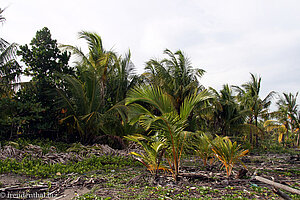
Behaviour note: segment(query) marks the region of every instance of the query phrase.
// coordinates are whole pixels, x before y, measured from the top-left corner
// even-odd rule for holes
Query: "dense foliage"
[[[79,38],[86,41],[88,48],[88,52],[83,52],[80,48],[69,45],[58,46],[57,41],[53,39],[49,29],[45,27],[37,32],[29,45],[25,44],[20,46],[0,38],[0,127],[0,137],[4,139],[23,137],[39,138],[44,137],[60,141],[90,143],[104,143],[117,148],[123,148],[127,145],[124,136],[140,134],[142,138],[162,135],[160,142],[166,143],[158,150],[169,156],[172,169],[176,177],[184,144],[183,135],[192,133],[195,137],[203,134],[225,136],[242,143],[246,148],[261,147],[266,147],[266,141],[275,141],[280,145],[293,147],[299,145],[300,136],[299,132],[300,116],[297,101],[297,94],[285,93],[276,100],[274,90],[264,98],[260,97],[261,86],[261,77],[250,73],[250,80],[239,86],[231,86],[226,83],[220,91],[210,88],[205,88],[199,81],[206,71],[202,69],[193,67],[189,58],[180,50],[173,52],[167,48],[163,53],[166,57],[160,60],[152,59],[146,62],[145,72],[140,75],[134,73],[135,67],[131,60],[131,55],[130,51],[123,56],[104,48],[101,37],[96,33],[85,31],[79,32]],[[270,112],[271,100],[275,100],[278,110]],[[20,81],[23,76],[31,77],[30,83]],[[71,55],[76,57],[75,63],[69,63]],[[3,10],[0,10],[0,20],[4,23]],[[25,66],[21,66],[18,62],[19,58]]]

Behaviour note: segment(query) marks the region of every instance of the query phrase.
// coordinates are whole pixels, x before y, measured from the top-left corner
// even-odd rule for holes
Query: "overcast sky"
[[[92,0],[1,0],[1,8],[7,7],[4,13],[7,21],[0,28],[0,36],[10,42],[16,42],[20,44],[28,44],[35,35],[36,31],[46,26],[50,29],[53,38],[60,43],[81,46],[84,50],[85,42],[77,39],[77,33],[82,30],[93,31],[101,36],[106,49],[112,49],[123,55],[129,48],[132,53],[132,59],[138,71],[142,72],[144,68],[144,63],[151,58],[163,58],[163,49],[168,48],[174,52],[179,49],[185,52],[190,58],[194,67],[205,69],[206,73],[200,82],[206,86],[210,86],[219,89],[226,83],[233,85],[240,85],[250,80],[250,72],[262,76],[262,97],[272,90],[279,92],[299,92],[300,75],[300,1],[294,0],[248,0],[224,1],[208,0],[204,1],[198,0],[112,0],[108,1]]]

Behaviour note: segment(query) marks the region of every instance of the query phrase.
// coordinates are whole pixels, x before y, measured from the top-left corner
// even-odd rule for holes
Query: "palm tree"
[[[247,113],[243,110],[241,110],[237,102],[232,90],[228,84],[225,84],[220,92],[217,91],[212,88],[209,89],[213,91],[215,97],[215,101],[213,101],[214,107],[213,111],[214,115],[214,122],[215,130],[219,131],[223,136],[227,136],[239,127],[240,128],[242,127],[241,126],[244,122],[245,116]]]
[[[17,47],[16,43],[9,44],[6,40],[0,38],[0,95],[3,96],[11,96],[13,92],[13,88],[17,85],[12,83],[14,83],[18,80],[22,71],[20,66],[15,59]],[[4,16],[2,15],[5,9],[0,9],[0,23],[3,23],[5,20]]]
[[[269,132],[274,132],[278,134],[278,141],[279,143],[283,142],[284,144],[284,136],[287,132],[287,129],[285,125],[285,122],[284,122],[280,119],[276,120],[268,120],[264,122],[264,128],[266,128],[266,131]]]
[[[261,99],[259,95],[260,94],[261,84],[261,77],[258,77],[250,73],[251,77],[250,81],[242,85],[242,87],[237,86],[233,86],[237,89],[236,90],[238,93],[237,97],[240,103],[242,109],[248,110],[249,113],[247,119],[247,123],[249,126],[249,140],[251,144],[252,144],[258,145],[258,132],[261,132],[261,129],[259,129],[258,124],[260,118],[265,118],[268,116],[269,112],[268,108],[269,108],[271,104],[271,100],[273,97],[275,93],[274,91],[270,92],[264,99]],[[253,137],[253,133],[251,132],[254,132],[255,141],[254,143]]]
[[[283,143],[287,140],[289,139],[289,131],[293,134],[297,127],[298,110],[297,99],[298,93],[295,94],[295,95],[291,93],[283,93],[283,97],[280,97],[280,98],[277,102],[278,111],[277,111],[274,113],[277,119],[284,124],[286,132],[286,137],[285,139],[283,135]]]
[[[4,40],[2,40],[3,44],[0,48],[0,93],[1,95],[10,96],[13,91],[13,89],[16,85],[17,84],[12,84],[19,80],[21,73],[22,72],[21,67],[15,59],[15,54],[17,47],[18,46],[14,43],[10,44]]]
[[[66,123],[68,127],[69,132],[78,134],[81,142],[85,143],[89,143],[96,140],[99,135],[111,135],[121,133],[121,131],[107,131],[109,126],[113,125],[107,123],[111,117],[114,119],[114,129],[119,128],[122,121],[125,121],[124,111],[125,109],[123,105],[118,105],[110,106],[106,104],[107,103],[100,100],[104,99],[101,91],[103,86],[102,81],[93,71],[82,71],[80,77],[76,77],[69,75],[61,75],[61,77],[65,82],[65,90],[57,89],[60,99],[59,103],[63,106],[62,112],[65,116],[59,121],[62,123]],[[123,120],[119,118],[118,110],[122,117],[123,115]]]
[[[178,111],[180,106],[183,102],[183,100],[186,96],[190,95],[195,92],[201,91],[203,88],[197,79],[202,77],[205,71],[202,69],[193,69],[190,61],[184,54],[180,49],[174,53],[168,49],[163,52],[169,57],[161,60],[152,59],[146,63],[145,71],[146,71],[143,75],[148,83],[154,84],[160,87],[173,97],[175,102],[175,106]]]
[[[5,21],[5,17],[2,15],[5,9],[1,9],[0,7],[0,23],[3,23]]]
[[[175,180],[177,180],[179,173],[180,162],[186,139],[191,133],[185,130],[188,124],[187,120],[195,106],[199,103],[210,98],[206,89],[199,93],[195,93],[184,98],[182,103],[179,108],[179,113],[175,107],[173,97],[166,93],[159,87],[152,85],[144,85],[130,90],[126,99],[126,103],[129,107],[129,116],[132,124],[137,122],[147,131],[153,131],[161,140],[159,141],[165,141],[166,151],[165,156],[169,164],[170,169]],[[153,114],[147,105],[155,108],[156,110],[155,114]]]
[[[299,148],[300,142],[300,130],[299,132],[300,128],[300,111],[298,111],[296,118],[296,122],[295,120],[296,124],[295,129],[296,127],[295,132],[295,133],[299,133],[298,134],[296,142],[296,146],[298,146]]]
[[[83,31],[79,33],[79,38],[87,40],[89,52],[86,56],[78,47],[67,45],[61,45],[65,50],[69,50],[80,59],[76,60],[77,76],[61,76],[66,82],[65,88],[67,92],[63,90],[59,90],[60,96],[64,106],[67,110],[66,117],[61,120],[73,126],[70,130],[76,130],[79,134],[81,139],[86,143],[92,140],[97,136],[121,136],[126,135],[128,131],[136,130],[134,126],[130,126],[127,122],[126,115],[127,111],[124,102],[128,89],[132,87],[136,82],[137,78],[134,74],[134,66],[131,61],[131,56],[130,51],[126,54],[124,58],[111,51],[107,51],[103,48],[101,37],[95,33]]]
[[[62,48],[70,51],[80,59],[77,62],[77,68],[84,68],[78,71],[80,72],[86,70],[90,71],[94,71],[97,76],[101,78],[101,96],[104,98],[106,92],[107,78],[108,74],[113,71],[111,67],[112,67],[116,59],[116,55],[114,52],[105,50],[103,46],[101,37],[96,33],[89,32],[85,31],[81,31],[79,34],[79,38],[87,41],[89,53],[86,55],[82,52],[80,48],[69,45],[61,45]],[[100,100],[104,102],[104,99]]]
[[[126,98],[127,91],[128,91],[132,88],[139,82],[139,78],[135,73],[134,65],[131,60],[131,53],[129,50],[128,52],[124,57],[120,56],[118,58],[114,63],[114,66],[112,66],[112,72],[109,74],[107,82],[107,94],[108,98],[107,98],[110,104],[114,105],[122,101]]]

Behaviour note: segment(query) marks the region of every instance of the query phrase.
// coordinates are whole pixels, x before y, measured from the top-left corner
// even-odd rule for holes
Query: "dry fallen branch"
[[[300,195],[300,190],[295,189],[285,185],[278,183],[275,182],[259,176],[257,176],[253,177],[257,180],[270,185],[274,186],[274,187],[282,189],[292,193]]]

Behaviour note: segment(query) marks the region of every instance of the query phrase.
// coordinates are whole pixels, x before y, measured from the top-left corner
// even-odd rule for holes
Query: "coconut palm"
[[[112,67],[112,72],[109,74],[107,82],[107,93],[108,99],[110,104],[114,105],[122,101],[126,98],[127,91],[130,89],[139,82],[139,78],[135,73],[134,65],[131,60],[131,53],[129,50],[128,52],[124,57],[120,56],[117,59]]]
[[[204,88],[202,87],[197,79],[202,77],[205,71],[202,69],[194,69],[191,64],[191,62],[183,52],[179,50],[174,53],[167,48],[164,52],[168,57],[164,59],[158,60],[152,59],[146,63],[145,71],[146,71],[143,75],[148,83],[154,84],[160,87],[173,97],[175,102],[175,106],[178,111],[181,104],[186,96],[190,95],[196,91],[200,91]]]
[[[126,109],[121,101],[125,98],[128,89],[134,85],[137,79],[133,72],[134,66],[131,61],[131,56],[130,52],[123,57],[121,56],[118,57],[114,52],[105,50],[102,43],[101,37],[95,33],[84,31],[79,33],[79,38],[87,40],[89,52],[86,56],[80,49],[80,48],[68,45],[62,45],[63,49],[71,51],[78,58],[76,62],[77,76],[61,76],[66,82],[66,86],[67,94],[62,90],[59,91],[63,104],[67,110],[66,117],[61,119],[74,127],[70,130],[75,130],[79,133],[80,137],[84,142],[88,142],[98,135],[107,136],[115,136],[126,135],[129,130],[136,129],[127,123],[126,116]],[[114,112],[117,110],[121,112]]]
[[[250,81],[242,85],[242,87],[236,86],[234,86],[234,87],[238,93],[237,97],[240,103],[241,107],[241,109],[247,110],[249,114],[248,115],[246,121],[247,119],[247,124],[249,127],[249,139],[250,143],[257,145],[258,145],[258,133],[263,131],[258,127],[259,119],[266,118],[268,118],[267,117],[269,113],[269,108],[271,104],[271,100],[276,92],[273,91],[267,94],[267,96],[263,99],[260,98],[261,81],[261,77],[258,77],[251,73],[250,72],[251,77]],[[255,140],[253,140],[253,137],[255,137]]]
[[[213,142],[211,138],[208,135],[204,134],[200,134],[199,138],[197,138],[196,146],[195,151],[197,156],[198,156],[202,159],[204,166],[207,166],[207,162],[209,158],[213,156],[212,146],[211,143]],[[212,158],[211,159],[212,161]]]
[[[18,46],[14,43],[10,44],[2,39],[3,44],[1,45],[0,46],[0,94],[2,95],[9,96],[11,95],[16,84],[12,84],[19,80],[21,72],[22,72],[21,67],[15,59],[15,54],[17,47]]]
[[[221,90],[219,92],[212,88],[209,89],[213,92],[215,97],[215,101],[213,101],[214,107],[213,112],[214,116],[213,118],[215,129],[216,132],[220,132],[223,136],[229,135],[230,133],[234,133],[234,131],[238,128],[240,129],[243,123],[244,123],[245,117],[247,113],[245,110],[241,110],[231,88],[228,84],[225,84]]]
[[[290,93],[283,93],[283,96],[278,99],[277,104],[278,110],[273,113],[280,123],[281,122],[285,127],[285,133],[286,139],[284,136],[282,137],[283,143],[287,140],[289,139],[289,132],[294,133],[298,127],[297,118],[298,120],[298,110],[297,99],[298,93],[294,94]]]
[[[170,169],[175,180],[176,180],[179,174],[179,170],[181,158],[186,139],[191,133],[185,130],[188,124],[187,119],[196,105],[201,102],[210,98],[209,93],[205,90],[198,94],[196,93],[185,98],[179,108],[179,112],[178,113],[175,107],[173,97],[166,93],[159,87],[152,85],[144,85],[130,90],[126,99],[126,103],[129,107],[129,117],[132,124],[137,122],[147,131],[154,131],[160,139],[165,142],[166,152],[165,157],[168,162]],[[155,108],[155,112],[149,109],[149,105]]]
[[[68,45],[61,45],[62,48],[69,51],[74,55],[78,57],[78,59],[76,62],[78,68],[83,68],[77,72],[88,71],[93,71],[101,80],[100,84],[102,85],[101,90],[101,95],[104,99],[107,89],[106,87],[107,83],[107,77],[109,73],[113,71],[112,67],[116,59],[116,55],[114,52],[105,50],[103,46],[101,37],[96,33],[89,32],[85,31],[81,31],[79,34],[79,39],[85,39],[88,45],[88,49],[89,51],[87,55],[82,52],[80,48],[74,46]],[[102,98],[101,101],[105,101]]]
[[[241,158],[245,156],[249,151],[250,150],[245,150],[241,149],[241,145],[238,145],[237,142],[233,142],[232,144],[231,140],[227,137],[221,137],[217,136],[214,141],[214,142],[211,143],[212,147],[212,151],[214,152],[216,157],[221,161],[223,165],[226,169],[227,177],[229,177],[235,164],[239,162],[240,163],[246,168],[244,164],[241,160]]]
[[[3,23],[5,21],[5,17],[2,15],[5,9],[1,9],[0,7],[0,23]]]
[[[21,66],[19,65],[15,59],[16,52],[17,48],[17,44],[15,43],[10,44],[5,40],[1,38],[0,39],[0,95],[3,96],[11,96],[13,92],[13,88],[17,85],[13,84],[13,83],[17,81],[19,79],[22,69],[21,71]],[[0,9],[0,23],[3,23],[5,20],[4,16],[2,15],[5,9]]]
[[[121,122],[125,120],[124,112],[125,107],[121,105],[116,105],[112,106],[108,105],[103,101],[104,97],[102,97],[102,80],[92,71],[82,71],[80,77],[76,77],[69,75],[61,75],[61,77],[65,82],[65,90],[57,89],[59,96],[59,102],[63,107],[62,112],[65,116],[59,121],[62,123],[67,123],[69,132],[72,133],[78,134],[81,142],[87,143],[95,141],[96,137],[104,134],[111,135],[116,134],[122,131],[108,131],[108,126],[110,121],[114,120],[114,128],[120,127]],[[116,111],[120,112],[121,116],[116,112]]]
[[[143,135],[137,134],[136,135],[132,135],[124,137],[127,139],[135,142],[141,146],[142,146],[145,151],[145,155],[144,153],[140,153],[132,152],[130,154],[134,155],[136,159],[142,163],[153,175],[157,176],[159,170],[167,171],[167,168],[161,164],[162,157],[164,153],[165,148],[164,147],[164,141],[162,141],[157,137],[155,135],[151,137],[147,137]]]
[[[266,128],[266,131],[269,132],[274,132],[278,134],[278,141],[280,144],[283,140],[284,142],[284,136],[287,132],[288,131],[286,127],[285,123],[280,120],[268,120],[264,122],[264,128]]]

